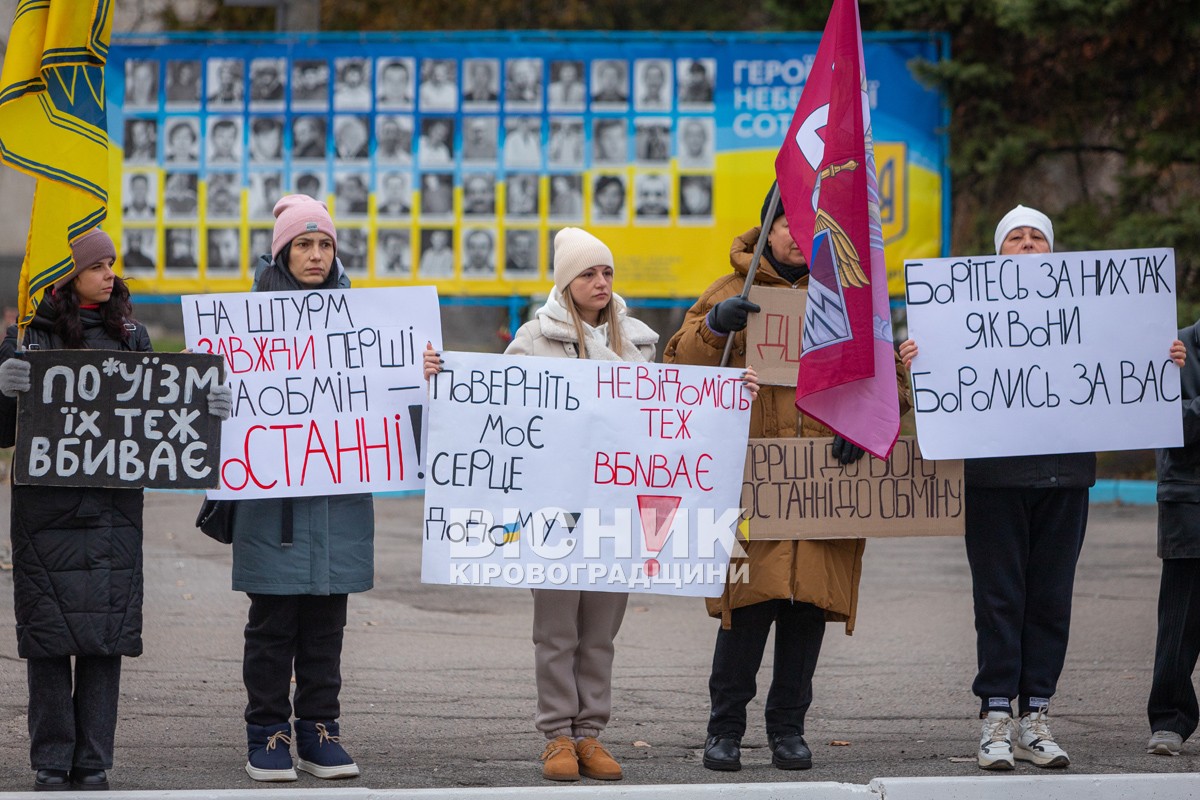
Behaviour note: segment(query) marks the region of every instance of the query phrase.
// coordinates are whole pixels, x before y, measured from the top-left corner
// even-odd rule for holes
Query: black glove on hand
[[[831,448],[833,456],[837,459],[840,464],[845,465],[856,462],[862,458],[865,453],[863,449],[846,440],[839,435],[835,435]]]
[[[726,335],[730,333],[742,330],[746,327],[749,313],[757,313],[761,311],[760,306],[740,296],[735,296],[722,301],[715,305],[709,312],[707,316],[707,324],[716,333]]]

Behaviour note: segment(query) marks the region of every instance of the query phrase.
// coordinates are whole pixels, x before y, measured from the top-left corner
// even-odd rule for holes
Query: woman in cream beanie
[[[611,715],[611,679],[615,637],[621,625],[628,598],[627,593],[561,589],[534,589],[533,639],[535,646],[535,671],[538,697],[535,724],[547,741],[541,756],[544,778],[556,781],[577,781],[582,777],[615,781],[623,777],[621,767],[598,740]],[[624,301],[613,291],[614,259],[610,248],[595,236],[579,228],[566,227],[554,237],[554,288],[535,318],[521,327],[505,352],[510,355],[644,362],[654,359],[658,333],[628,315]],[[425,353],[425,375],[427,380],[441,370],[440,355],[430,347]]]

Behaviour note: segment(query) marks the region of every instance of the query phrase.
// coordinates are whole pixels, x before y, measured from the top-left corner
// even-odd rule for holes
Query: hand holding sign
[[[18,394],[28,391],[31,386],[31,366],[24,358],[15,357],[6,360],[0,366],[0,393],[14,399]]]

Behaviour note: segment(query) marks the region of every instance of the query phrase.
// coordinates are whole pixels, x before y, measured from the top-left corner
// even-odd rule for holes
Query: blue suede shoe
[[[280,782],[285,781],[296,781],[298,777],[295,771],[290,751],[291,739],[291,725],[287,722],[274,725],[262,726],[247,724],[248,758],[245,769],[249,776],[256,781]]]
[[[339,727],[337,721],[317,722],[297,720],[296,725],[298,764],[299,769],[319,778],[328,779],[350,778],[359,776],[359,769],[357,765],[340,744]]]

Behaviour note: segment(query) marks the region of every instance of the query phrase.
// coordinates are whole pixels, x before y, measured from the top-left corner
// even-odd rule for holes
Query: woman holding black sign
[[[246,592],[250,599],[242,675],[249,697],[245,713],[248,746],[247,773],[258,781],[295,781],[297,777],[290,751],[293,711],[300,769],[322,779],[357,777],[360,768],[340,745],[340,664],[349,593],[368,591],[373,585],[374,502],[370,493],[237,501],[233,525],[233,589]],[[325,291],[350,287],[337,257],[337,234],[325,204],[300,193],[282,197],[274,207],[275,222],[270,255],[262,258],[252,291]],[[293,673],[296,686],[294,699],[290,698]]]
[[[36,772],[34,790],[108,789],[107,770],[112,767],[122,656],[139,656],[142,651],[142,489],[13,485],[11,529],[18,654],[27,660],[31,765]],[[152,346],[146,328],[133,319],[130,293],[124,281],[113,272],[115,246],[107,234],[96,228],[73,241],[71,271],[58,279],[39,305],[25,332],[24,346],[31,350],[86,349],[149,352]],[[15,324],[0,345],[0,446],[14,445],[18,395],[30,389],[30,364],[19,356]],[[210,413],[226,418],[231,404],[228,387],[218,387],[208,397]]]

